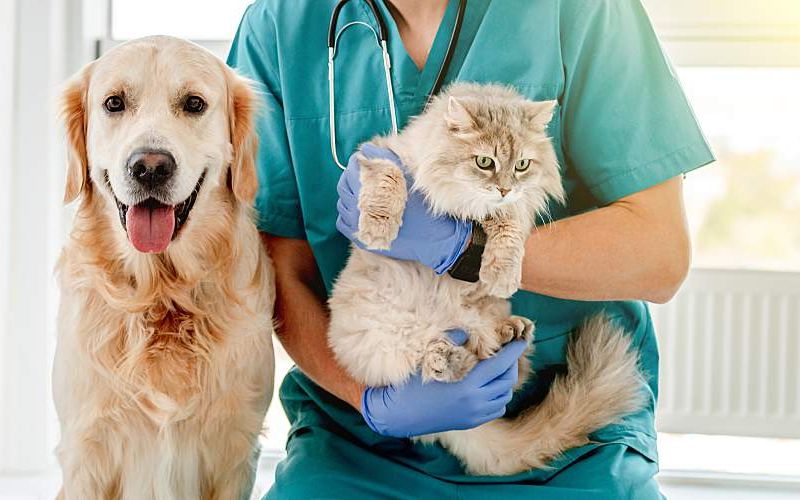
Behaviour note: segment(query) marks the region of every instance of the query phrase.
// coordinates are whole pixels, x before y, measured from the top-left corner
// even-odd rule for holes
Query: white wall
[[[75,19],[80,17],[79,0],[3,0],[0,4],[0,61],[3,68],[14,69],[0,73],[0,105],[4,111],[0,121],[0,229],[1,242],[0,259],[0,474],[38,472],[52,465],[53,414],[49,396],[49,378],[54,332],[54,316],[57,299],[52,270],[63,232],[64,212],[60,204],[62,178],[62,144],[56,119],[54,103],[58,87],[77,63],[76,56],[81,54]]]
[[[16,4],[10,0],[1,0],[0,5],[0,69],[0,103],[0,161],[0,364],[4,360],[7,349],[3,342],[5,330],[4,320],[8,314],[8,273],[10,258],[8,249],[10,201],[8,196],[10,180],[10,167],[12,156],[12,144],[11,135],[12,125],[14,65]],[[5,434],[2,430],[5,426],[5,412],[0,407],[0,450],[8,449],[10,445],[6,443]],[[0,369],[0,397],[4,397],[2,389],[5,384],[4,370]]]

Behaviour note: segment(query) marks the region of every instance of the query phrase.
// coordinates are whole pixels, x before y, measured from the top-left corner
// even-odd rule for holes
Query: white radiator
[[[659,409],[657,416],[658,430],[664,432],[722,434],[745,436],[800,438],[800,273],[717,270],[693,270],[679,294],[667,305],[652,307],[661,353]]]

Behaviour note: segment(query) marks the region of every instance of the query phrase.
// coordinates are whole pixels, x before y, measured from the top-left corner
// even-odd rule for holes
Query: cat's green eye
[[[520,172],[524,172],[525,171],[529,168],[531,161],[530,159],[521,159],[516,162],[515,167],[516,171]]]
[[[477,156],[475,160],[477,166],[484,170],[488,170],[494,168],[494,161],[492,158],[484,156]]]

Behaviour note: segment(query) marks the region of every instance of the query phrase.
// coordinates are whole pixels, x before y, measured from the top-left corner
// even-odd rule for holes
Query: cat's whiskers
[[[544,215],[546,215],[548,220],[549,220],[545,225],[547,226],[548,230],[552,231],[553,229],[554,221],[549,204],[546,204],[543,208]]]

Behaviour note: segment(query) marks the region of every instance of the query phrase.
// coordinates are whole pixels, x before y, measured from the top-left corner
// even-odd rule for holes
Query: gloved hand
[[[377,253],[401,260],[413,260],[429,267],[440,275],[448,271],[465,249],[470,238],[472,227],[470,222],[446,216],[436,216],[431,213],[421,193],[416,190],[411,189],[413,181],[406,172],[406,179],[409,192],[401,226],[397,238],[393,241],[389,250],[370,250]],[[362,249],[364,245],[356,238],[360,214],[358,199],[361,186],[359,165],[356,159],[356,153],[351,156],[346,169],[341,176],[337,187],[339,198],[337,205],[338,215],[336,227],[345,236]],[[405,171],[401,161],[392,151],[369,144],[364,144],[359,152],[369,158],[378,158],[390,160]]]
[[[510,402],[518,374],[517,361],[526,348],[526,342],[519,340],[507,344],[493,357],[479,362],[461,381],[450,383],[431,381],[423,383],[419,374],[415,374],[405,383],[399,386],[369,387],[363,392],[361,412],[370,428],[381,435],[404,438],[432,433],[473,428],[504,415],[506,406]]]

